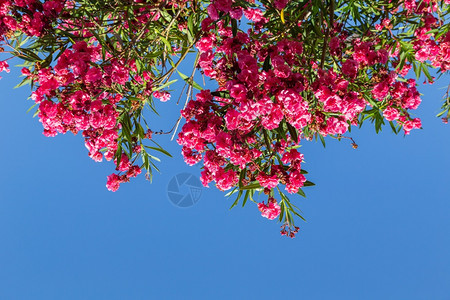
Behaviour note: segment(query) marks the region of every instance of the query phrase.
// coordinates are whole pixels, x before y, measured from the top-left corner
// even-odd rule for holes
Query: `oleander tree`
[[[304,218],[289,198],[292,193],[306,196],[302,188],[315,184],[307,180],[307,171],[302,168],[303,154],[299,152],[300,144],[312,140],[349,139],[355,149],[357,144],[346,133],[370,120],[378,133],[387,122],[395,133],[409,134],[413,129],[421,128],[421,120],[412,113],[422,102],[416,81],[422,74],[430,84],[436,81],[429,69],[440,76],[450,71],[450,0],[263,0],[259,1],[231,0],[193,1],[179,0],[0,0],[0,71],[9,72],[9,59],[21,58],[24,79],[18,86],[29,84],[36,114],[43,127],[43,135],[50,137],[69,132],[82,135],[90,157],[97,162],[113,160],[116,169],[107,179],[106,188],[115,192],[121,184],[144,172],[149,180],[156,169],[157,154],[171,155],[158,144],[158,133],[178,134],[177,141],[187,165],[202,164],[201,181],[206,186],[212,184],[236,198],[233,206],[253,200],[263,217],[281,221],[281,235],[294,237],[300,228],[294,224],[295,217]],[[144,116],[144,110],[156,112],[154,101],[167,101],[181,93],[187,99],[179,119],[170,132],[161,132],[149,127]],[[450,98],[447,90],[439,116],[445,124],[450,116]],[[183,91],[170,91],[171,85],[178,80],[186,82]],[[256,193],[265,193],[267,200],[258,204],[253,198]],[[186,75],[179,71],[181,64],[191,65],[192,73]],[[193,80],[200,75],[208,79],[202,86]]]

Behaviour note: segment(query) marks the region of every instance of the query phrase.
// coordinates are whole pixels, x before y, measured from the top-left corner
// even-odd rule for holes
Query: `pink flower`
[[[142,172],[140,167],[136,165],[132,165],[134,166],[131,166],[126,175],[129,178],[134,177],[138,177],[136,176],[142,173],[140,172]]]
[[[274,198],[269,198],[267,206],[263,201],[262,203],[258,203],[258,208],[261,212],[262,216],[269,219],[270,220],[272,220],[278,217],[281,211],[280,207]]]
[[[239,122],[239,114],[236,110],[232,109],[229,109],[226,114],[225,117],[225,119],[228,130],[234,130],[238,128]]]
[[[418,61],[423,62],[427,60],[428,58],[428,54],[426,48],[424,48],[420,49],[420,50],[416,52],[415,57]]]
[[[31,75],[31,71],[27,68],[23,68],[22,67],[21,72],[24,76],[28,76],[27,77]]]
[[[349,59],[347,59],[342,65],[342,73],[350,77],[351,78],[355,78],[357,74],[359,65],[359,62],[355,60]]]
[[[288,78],[291,74],[291,70],[289,66],[285,64],[285,60],[280,56],[278,55],[271,57],[271,60],[274,70],[275,75],[280,78]]]
[[[123,152],[121,158],[118,168],[117,166],[118,170],[123,172],[128,171],[131,165],[129,161],[128,156],[124,153]],[[115,163],[117,164],[117,160]]]
[[[203,37],[196,43],[196,47],[198,48],[200,52],[205,52],[213,49],[214,46],[215,36],[211,34],[212,35],[207,35]]]
[[[17,22],[13,17],[9,16],[5,16],[4,18],[3,16],[3,23],[12,31],[14,31],[18,29],[17,26],[18,26]]]
[[[406,135],[408,135],[412,129],[420,129],[422,126],[421,121],[419,118],[415,118],[412,120],[408,120],[403,123],[403,128]]]
[[[196,100],[203,103],[206,102],[210,101],[212,100],[212,96],[210,90],[206,89],[196,94]],[[189,101],[188,103],[190,103]]]
[[[214,0],[213,3],[213,4],[217,10],[221,11],[226,13],[230,11],[232,6],[232,0]]]
[[[182,150],[182,154],[186,163],[187,164],[192,166],[193,165],[194,165],[200,161],[201,161],[202,157],[202,155],[193,150],[186,147],[183,147]]]
[[[261,21],[263,18],[263,13],[261,10],[257,9],[248,8],[244,10],[244,14],[246,18],[250,20],[250,21],[257,22]]]
[[[267,129],[271,130],[277,128],[284,116],[282,111],[281,110],[278,105],[273,105],[272,111],[268,115],[263,117],[261,122],[263,126]]]
[[[278,185],[279,180],[276,174],[272,175],[273,176],[268,175],[263,172],[260,172],[256,178],[259,181],[260,185],[266,188],[272,189]]]
[[[202,182],[203,186],[208,187],[209,187],[208,184],[212,181],[214,180],[213,174],[212,176],[211,171],[210,173],[206,167],[201,173],[200,181]]]
[[[294,171],[289,174],[289,181],[286,185],[286,190],[290,193],[297,193],[299,188],[301,188],[306,180],[305,176],[298,171]]]
[[[282,157],[282,159],[281,159],[284,164],[292,163],[296,161],[297,161],[301,162],[303,159],[303,154],[302,154],[295,149],[291,149],[289,152],[285,152]]]
[[[159,98],[161,102],[168,102],[166,101],[170,100],[171,94],[166,91],[155,91],[153,94],[153,95],[155,98]]]
[[[389,86],[387,82],[385,81],[375,85],[373,90],[372,91],[372,95],[376,98],[381,101],[382,100],[388,95],[389,91]]]
[[[112,72],[111,77],[112,81],[121,85],[123,85],[128,81],[129,77],[129,70],[121,63],[117,62],[113,62],[112,67]]]
[[[327,130],[328,134],[343,134],[347,131],[348,127],[348,126],[347,122],[339,120],[340,119],[333,117],[331,117],[327,119]]]
[[[5,61],[0,61],[0,72],[6,71],[8,74],[10,71],[9,66],[7,62]]]
[[[289,1],[290,0],[275,0],[274,2],[274,6],[279,10],[280,10],[284,9]]]
[[[107,189],[114,192],[118,190],[120,186],[121,180],[120,176],[118,176],[118,175],[114,173],[108,176],[107,177],[107,183],[106,185]]]
[[[85,81],[88,82],[94,83],[95,82],[102,79],[102,73],[100,69],[96,68],[90,68],[86,74],[85,77]]]
[[[397,120],[400,116],[400,114],[398,110],[394,108],[390,107],[389,107],[384,110],[383,115],[386,119],[386,120],[391,121]]]
[[[224,191],[229,189],[237,184],[239,180],[239,174],[234,171],[230,169],[230,170],[226,171],[225,172],[223,168],[219,168],[218,172],[215,175],[215,179],[217,187],[219,190]]]
[[[98,152],[92,153],[94,154],[89,153],[89,155],[93,160],[97,162],[101,162],[103,157],[102,153],[97,151]]]
[[[237,8],[233,8],[230,12],[230,16],[234,19],[239,20],[242,18],[243,14],[243,12],[241,8],[239,7],[235,7]]]
[[[230,154],[230,149],[232,145],[232,138],[230,134],[225,132],[220,132],[216,137],[216,142],[217,152],[224,157],[228,157]]]
[[[218,11],[217,10],[214,4],[212,2],[207,8],[208,15],[211,20],[216,21],[219,19]]]
[[[341,49],[341,39],[338,37],[332,37],[330,40],[329,45],[331,54],[336,55],[340,53]]]
[[[247,91],[247,90],[244,85],[240,84],[235,84],[230,87],[229,88],[230,92],[230,96],[234,98],[238,101],[242,101],[242,100],[246,99]]]

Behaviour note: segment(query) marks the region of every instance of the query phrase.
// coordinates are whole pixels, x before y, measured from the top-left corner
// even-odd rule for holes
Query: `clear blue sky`
[[[2,133],[0,152],[3,167],[0,177],[0,299],[280,299],[450,299],[450,198],[449,194],[450,146],[450,127],[434,117],[439,110],[448,77],[432,86],[422,86],[423,102],[416,114],[422,117],[424,130],[414,130],[409,137],[395,136],[388,127],[378,136],[369,124],[351,134],[360,147],[353,150],[348,141],[329,140],[325,150],[320,143],[304,143],[305,167],[310,173],[308,179],[318,184],[305,190],[308,198],[295,198],[293,202],[301,208],[308,222],[299,224],[302,230],[294,240],[280,237],[278,223],[262,218],[254,203],[228,211],[232,201],[214,188],[204,189],[200,202],[188,209],[175,208],[168,200],[165,189],[171,177],[182,172],[199,173],[199,167],[187,167],[181,158],[179,146],[165,137],[161,141],[174,156],[173,160],[164,158],[160,165],[162,173],[155,176],[152,185],[142,176],[113,193],[106,190],[106,177],[114,168],[111,163],[96,163],[88,157],[81,136],[65,135],[49,138],[43,137],[41,124],[26,112],[33,102],[27,100],[29,88],[11,89],[19,82],[17,67],[10,74],[2,73],[0,103],[3,112],[0,122]],[[168,117],[150,120],[156,129],[169,129],[177,116],[176,99],[157,105]]]

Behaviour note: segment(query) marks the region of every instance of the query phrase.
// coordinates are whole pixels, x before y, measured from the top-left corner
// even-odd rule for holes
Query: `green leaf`
[[[286,209],[284,201],[281,201],[280,204],[281,209],[280,212],[279,218],[279,222],[282,222],[284,215],[285,209]]]
[[[322,144],[324,148],[326,147],[325,140],[323,136],[319,134],[319,137]]]
[[[383,124],[384,126],[384,121],[382,116],[378,113],[376,116],[375,121],[375,127],[376,133],[379,133],[381,130]]]
[[[165,88],[169,86],[177,81],[176,79],[169,81],[162,85],[154,88],[153,91],[157,91]]]
[[[235,206],[237,205],[241,196],[243,192],[241,191],[239,191],[238,195],[235,201],[230,208],[230,210]]]
[[[18,84],[14,87],[14,89],[18,88],[27,84],[31,84],[32,81],[31,78],[27,77],[28,78],[25,78]]]
[[[232,27],[232,31],[233,37],[236,37],[238,28],[237,24],[237,20],[233,18],[232,17],[231,23]]]
[[[161,36],[160,37],[161,41],[165,44],[166,48],[166,50],[168,53],[172,53],[173,51],[172,52],[172,47],[170,43],[165,37]]]
[[[237,192],[238,192],[238,188],[236,187],[234,188],[229,192],[225,194],[225,197],[228,197]]]
[[[239,178],[239,188],[242,188],[243,186],[242,182],[245,178],[246,174],[246,168],[245,168],[241,170]]]
[[[304,197],[306,197],[306,195],[303,190],[299,188],[298,192],[296,193]]]
[[[267,131],[265,129],[261,130],[263,131],[264,140],[266,145],[267,150],[270,151],[271,151],[271,142],[270,144],[269,139]]]
[[[148,155],[150,158],[159,162],[161,161],[158,157],[148,154]],[[152,162],[149,163],[152,163],[153,166],[155,167]]]
[[[269,71],[271,69],[270,56],[271,55],[267,55],[264,61],[263,66],[263,70],[265,71]]]
[[[250,190],[262,188],[260,184],[257,181],[256,183],[250,184],[246,186],[244,186],[240,189],[243,190]]]
[[[145,146],[146,148],[161,152],[162,153],[166,155],[167,156],[172,157],[172,155],[168,152],[165,150],[161,148],[158,148],[150,146]]]
[[[422,65],[420,64],[419,63],[417,67],[417,63],[415,61],[413,64],[413,68],[417,79],[421,78],[420,77]]]
[[[310,186],[315,186],[315,183],[312,182],[307,180],[307,181],[304,182],[304,185],[305,187]]]
[[[38,103],[34,103],[26,112],[27,113],[29,113],[33,108],[37,106]]]
[[[250,191],[248,189],[245,193],[245,194],[243,202],[242,207],[244,207],[248,199]]]
[[[228,91],[215,91],[211,93],[211,95],[222,98],[228,99],[232,99]]]
[[[425,75],[430,82],[434,80],[433,79],[429,72],[428,67],[423,64],[422,65],[421,64],[422,70]]]
[[[177,70],[177,71],[180,76],[186,83],[190,85],[196,89],[202,91],[200,90],[204,90],[203,89],[199,84],[192,80],[186,75]]]
[[[297,129],[293,127],[290,123],[286,122],[288,130],[291,136],[295,143],[299,142],[298,141],[298,136]]]
[[[391,121],[389,121],[389,123],[393,132],[396,134],[398,133],[396,128],[395,127],[394,123]]]
[[[193,37],[195,35],[193,23],[194,14],[190,14],[192,15],[189,15],[187,24],[189,32],[192,34]]]
[[[290,211],[293,212],[293,213],[304,221],[306,222],[306,219],[296,211],[293,209]]]
[[[19,48],[19,51],[25,54],[25,56],[26,56],[32,60],[30,61],[42,61],[42,59],[36,54],[32,51],[26,48]]]

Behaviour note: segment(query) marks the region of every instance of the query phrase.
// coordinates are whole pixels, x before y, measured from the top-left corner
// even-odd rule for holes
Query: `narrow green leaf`
[[[260,184],[258,183],[252,183],[254,184],[250,184],[241,188],[241,190],[250,190],[262,188]]]
[[[172,80],[160,86],[154,88],[153,91],[157,91],[165,88],[169,86],[177,81],[175,78],[174,80]]]
[[[325,140],[323,136],[319,134],[319,137],[322,144],[324,148],[326,147]]]
[[[150,146],[145,146],[145,147],[153,150],[158,151],[166,155],[167,156],[172,157],[172,155],[168,152],[165,150],[161,148],[158,148]]]
[[[244,207],[248,199],[250,191],[248,189],[245,193],[245,194],[243,202],[242,207]]]
[[[28,84],[31,84],[32,80],[31,79],[27,77],[28,78],[25,78],[18,84],[13,88],[15,89],[21,87]]]

